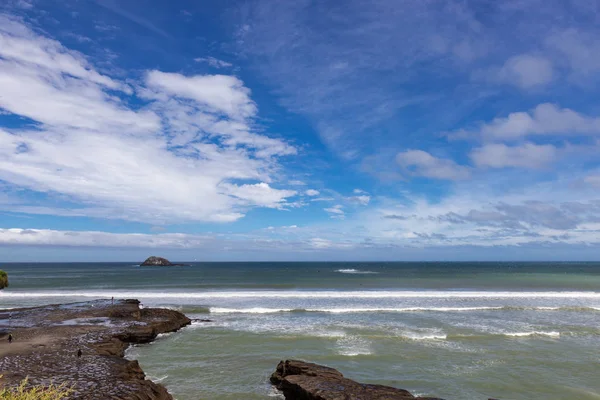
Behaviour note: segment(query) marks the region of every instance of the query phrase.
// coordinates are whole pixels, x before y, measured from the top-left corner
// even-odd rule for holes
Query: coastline
[[[131,344],[148,343],[156,339],[159,334],[177,331],[190,324],[191,320],[181,313],[173,310],[157,308],[140,308],[138,299],[120,300],[98,300],[86,302],[4,310],[0,311],[0,386],[16,386],[27,377],[30,385],[66,384],[75,390],[69,399],[104,399],[111,398],[145,400],[168,400],[172,398],[164,386],[148,380],[136,360],[124,359],[125,351]],[[7,339],[9,332],[14,337],[10,344]]]

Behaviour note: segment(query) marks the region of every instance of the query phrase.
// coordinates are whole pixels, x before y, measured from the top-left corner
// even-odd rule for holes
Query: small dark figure
[[[79,359],[82,355],[82,350],[80,349],[79,348],[77,352],[77,356]]]
[[[111,302],[113,306],[114,304],[114,297],[111,297]]]
[[[10,335],[9,333],[8,338],[8,342],[11,343],[12,343],[13,338],[11,333]]]

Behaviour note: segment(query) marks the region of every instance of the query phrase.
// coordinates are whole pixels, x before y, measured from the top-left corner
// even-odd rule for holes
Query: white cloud
[[[536,87],[543,86],[551,82],[554,77],[554,73],[552,63],[546,58],[541,56],[529,54],[521,54],[523,55],[514,56],[508,59],[501,68],[494,68],[476,73],[474,77],[485,79],[494,82],[510,84],[517,86],[524,89],[530,89]]]
[[[333,201],[336,199],[332,197],[318,197],[316,198],[311,198],[310,200],[311,202],[326,201]]]
[[[166,94],[181,98],[193,99],[200,104],[207,107],[208,111],[217,114],[223,114],[235,120],[243,120],[256,114],[257,110],[256,104],[250,99],[250,90],[244,86],[243,82],[234,76],[222,75],[214,75],[186,76],[176,73],[167,73],[154,70],[147,73],[146,83],[149,88],[156,89],[160,92],[155,96],[160,98]]]
[[[352,199],[357,202],[363,205],[368,205],[370,201],[371,197],[367,195],[361,195],[359,196],[354,196]]]
[[[306,183],[304,181],[298,180],[291,180],[287,183],[290,185],[295,186],[306,186]]]
[[[164,223],[176,221],[203,221],[224,222],[238,220],[251,207],[282,208],[295,191],[277,189],[272,186],[274,174],[281,169],[276,157],[297,152],[293,146],[255,131],[252,124],[257,110],[248,90],[238,78],[224,75],[191,76],[153,71],[147,73],[145,82],[140,82],[135,89],[149,104],[132,106],[140,100],[132,97],[131,87],[115,78],[100,74],[83,55],[65,48],[58,42],[42,37],[17,20],[0,16],[0,108],[9,113],[28,117],[39,124],[37,128],[0,129],[0,179],[15,188],[25,188],[45,195],[57,204],[66,201],[77,204],[66,209],[59,205],[42,207],[26,203],[10,206],[11,211],[65,215],[79,215]]]
[[[437,158],[426,152],[421,150],[408,150],[403,152],[398,153],[396,157],[396,161],[403,170],[406,175],[415,176],[420,176],[437,179],[454,180],[459,180],[466,179],[470,176],[470,172],[468,168],[457,164],[453,161],[448,159]]]
[[[286,198],[293,196],[297,193],[291,190],[280,190],[271,188],[267,183],[262,182],[255,184],[245,184],[241,186],[223,183],[219,186],[225,189],[226,193],[250,204],[260,206],[271,208],[281,208],[285,203]]]
[[[206,63],[215,68],[229,68],[233,66],[233,64],[210,56],[208,57],[200,57],[193,59],[195,60],[193,61]]]
[[[331,218],[342,219],[345,217],[345,213],[343,210],[343,205],[338,204],[328,208],[324,208],[324,212],[325,211],[330,214]]]
[[[365,206],[369,204],[371,197],[366,194],[362,194],[364,195],[352,196],[345,198],[350,202]]]
[[[591,78],[597,77],[596,75],[600,70],[600,38],[594,30],[594,33],[579,30],[578,28],[571,28],[549,35],[545,42],[549,48],[559,53],[557,57],[560,62],[566,62],[570,70],[570,77],[575,81],[583,85],[588,85]]]
[[[590,175],[584,178],[585,183],[590,184],[588,185],[594,186],[600,188],[600,175]]]
[[[583,115],[567,108],[560,108],[556,105],[548,103],[542,103],[530,112],[514,112],[503,118],[497,118],[489,123],[484,123],[475,131],[461,130],[448,135],[455,139],[474,137],[480,137],[491,140],[513,140],[532,135],[567,135],[571,136],[584,135],[600,135],[600,118]]]
[[[546,166],[556,160],[558,156],[558,150],[552,145],[538,145],[531,143],[526,143],[518,146],[509,146],[502,144],[487,144],[472,151],[470,156],[476,166],[498,168],[511,167],[540,168]]]
[[[305,194],[308,196],[317,196],[321,193],[317,190],[313,189],[309,189],[305,191]]]

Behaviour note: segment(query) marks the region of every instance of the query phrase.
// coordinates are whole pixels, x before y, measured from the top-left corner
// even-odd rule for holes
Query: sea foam
[[[339,269],[335,271],[337,272],[347,274],[378,274],[378,272],[364,270],[352,269]]]

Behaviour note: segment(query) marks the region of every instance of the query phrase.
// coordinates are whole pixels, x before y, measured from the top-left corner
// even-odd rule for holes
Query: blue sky
[[[208,2],[185,1],[39,0],[7,0],[0,5],[0,261],[79,260],[137,260],[153,253],[186,260],[598,260],[600,249],[600,5],[596,0],[434,1],[371,0],[274,2],[268,0]]]

